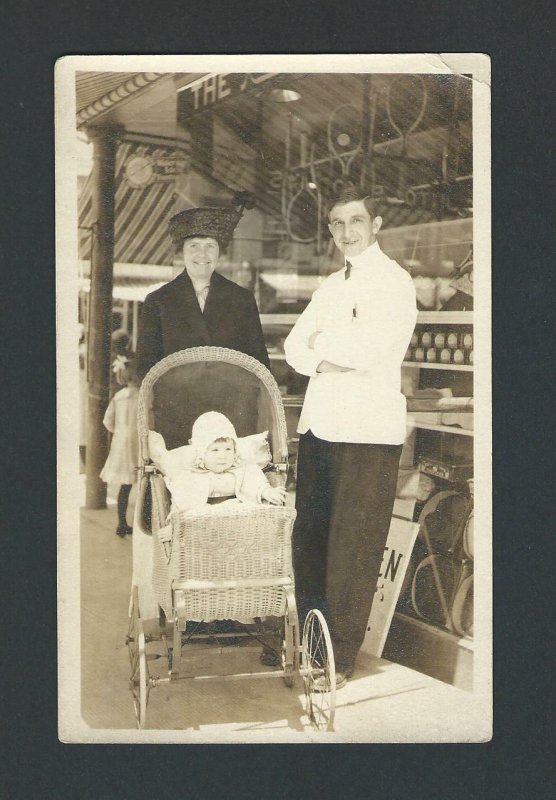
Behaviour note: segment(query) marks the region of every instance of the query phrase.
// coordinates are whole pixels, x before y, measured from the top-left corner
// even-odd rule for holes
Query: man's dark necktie
[[[351,263],[348,261],[346,261],[346,265],[345,280],[349,279],[352,267]]]

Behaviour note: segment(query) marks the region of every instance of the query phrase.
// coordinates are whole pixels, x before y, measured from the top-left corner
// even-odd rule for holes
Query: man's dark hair
[[[374,204],[370,196],[357,186],[353,185],[346,185],[336,194],[330,198],[327,207],[327,216],[330,221],[330,213],[333,207],[340,205],[344,205],[351,202],[362,201],[372,220],[376,216],[377,212]]]

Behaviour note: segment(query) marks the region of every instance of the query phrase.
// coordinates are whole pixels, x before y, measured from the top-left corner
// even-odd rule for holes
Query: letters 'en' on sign
[[[362,650],[380,659],[384,647],[411,555],[419,527],[417,523],[393,517],[391,523],[375,594]]]

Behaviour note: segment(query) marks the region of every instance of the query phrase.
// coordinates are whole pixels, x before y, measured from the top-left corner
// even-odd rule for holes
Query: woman
[[[138,373],[141,380],[153,365],[169,354],[185,349],[203,346],[219,346],[239,351],[255,358],[268,368],[269,360],[265,345],[258,311],[253,293],[215,272],[220,252],[228,246],[245,206],[252,208],[254,203],[249,193],[239,193],[236,197],[239,208],[223,207],[186,209],[169,220],[169,231],[173,241],[183,254],[185,270],[172,281],[148,295],[142,309],[136,355]],[[186,386],[177,387],[170,383],[160,387],[155,403],[154,413],[158,427],[169,448],[177,446],[190,435],[192,423],[200,411],[189,404]],[[247,383],[236,390],[227,390],[222,382],[211,390],[212,408],[237,420],[237,407],[242,408],[240,436],[252,432],[258,399]]]
[[[239,208],[195,208],[184,210],[169,220],[169,232],[176,247],[183,252],[185,270],[172,281],[147,296],[141,313],[136,354],[137,371],[141,380],[153,365],[170,354],[184,349],[202,346],[218,346],[232,349],[252,356],[269,369],[270,363],[265,344],[257,306],[253,294],[215,271],[220,253],[226,249],[245,208],[254,208],[254,202],[247,193],[239,193],[236,197]],[[197,415],[195,405],[188,402],[187,385],[174,386],[170,383],[159,391],[154,401],[154,428],[163,436],[167,449],[178,447],[191,435],[192,425]],[[224,383],[211,388],[211,409],[241,420],[244,430],[238,430],[239,435],[253,432],[253,421],[257,415],[257,396],[247,381],[244,386],[227,390]],[[145,507],[147,516],[149,502],[146,498]]]
[[[169,220],[169,231],[175,245],[182,250],[185,268],[174,280],[148,295],[142,308],[136,355],[139,375],[141,379],[153,365],[168,354],[187,348],[210,345],[225,347],[242,352],[255,358],[268,368],[269,360],[265,345],[258,311],[253,294],[215,271],[220,253],[225,250],[242,215],[244,205],[252,208],[254,204],[242,193],[238,198],[241,202],[240,208],[195,208],[182,211]]]

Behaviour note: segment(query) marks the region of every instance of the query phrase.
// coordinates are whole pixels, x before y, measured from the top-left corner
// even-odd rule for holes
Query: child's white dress
[[[174,472],[171,478],[164,478],[172,497],[172,511],[193,511],[205,508],[209,497],[218,497],[235,496],[235,500],[226,502],[236,504],[258,505],[262,503],[261,494],[270,485],[261,469],[253,464],[244,463],[232,468],[224,473],[216,474],[203,469],[187,468]],[[223,511],[224,504],[217,506],[219,512]]]
[[[118,391],[110,402],[103,420],[104,425],[113,435],[109,454],[100,476],[104,482],[118,484],[133,484],[137,477],[138,455],[137,408],[139,389],[134,386],[129,386]]]

